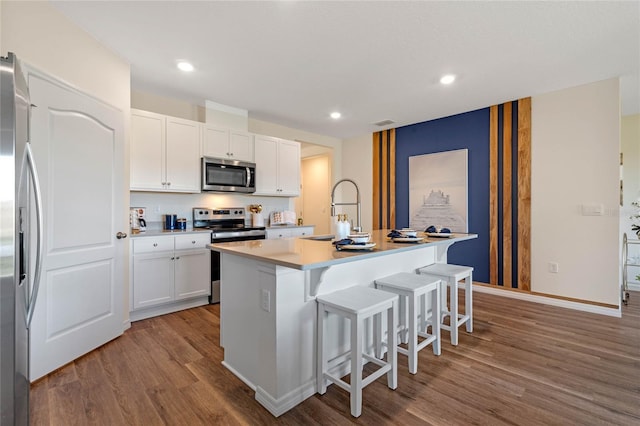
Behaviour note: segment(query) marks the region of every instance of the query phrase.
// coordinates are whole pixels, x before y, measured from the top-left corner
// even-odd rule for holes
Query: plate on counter
[[[342,245],[337,247],[337,251],[344,250],[369,250],[376,246],[376,243],[368,243],[366,244],[362,244]]]
[[[426,235],[430,237],[441,238],[449,238],[454,235],[451,233],[426,233]]]
[[[401,243],[408,242],[419,242],[425,239],[422,237],[394,237],[390,239],[394,242],[403,242]]]

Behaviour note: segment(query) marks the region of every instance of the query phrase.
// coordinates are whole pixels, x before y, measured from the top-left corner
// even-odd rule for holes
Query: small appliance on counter
[[[187,226],[187,219],[185,218],[178,218],[177,220],[177,224],[176,229],[181,230],[186,230]]]
[[[133,233],[140,232],[145,232],[147,227],[146,220],[146,207],[132,207],[130,210],[130,223],[131,229]]]
[[[165,214],[164,217],[164,229],[167,230],[173,230],[177,229],[177,215],[175,214]]]

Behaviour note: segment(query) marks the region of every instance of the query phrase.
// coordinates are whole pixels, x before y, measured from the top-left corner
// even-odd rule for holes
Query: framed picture
[[[438,228],[448,228],[453,232],[468,233],[468,149],[463,149],[408,157],[409,158],[409,226],[414,229],[423,231],[430,226]]]

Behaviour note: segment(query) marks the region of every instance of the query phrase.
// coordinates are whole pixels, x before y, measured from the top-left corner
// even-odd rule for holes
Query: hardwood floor
[[[436,358],[428,347],[419,353],[419,374],[409,375],[405,356],[399,356],[398,389],[388,390],[384,377],[363,390],[363,415],[357,419],[350,417],[348,394],[333,384],[323,396],[316,395],[276,419],[257,403],[251,390],[221,365],[223,353],[219,345],[219,305],[206,306],[137,322],[122,336],[46,377],[32,386],[31,403],[31,425],[164,425],[311,424],[334,425],[354,422],[369,425],[392,424],[415,425],[623,425],[640,424],[640,293],[632,292],[629,306],[623,308],[623,317],[619,319],[478,293],[474,294],[474,334],[461,331],[459,347],[450,346],[448,332],[443,332],[442,356]]]

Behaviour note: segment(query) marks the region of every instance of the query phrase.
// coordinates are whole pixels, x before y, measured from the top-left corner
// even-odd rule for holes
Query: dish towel
[[[353,239],[346,238],[336,241],[335,240],[332,244],[336,247],[337,250],[341,250],[342,245],[343,246],[352,245],[361,245],[363,246],[367,244],[365,243],[357,243],[352,240]]]

